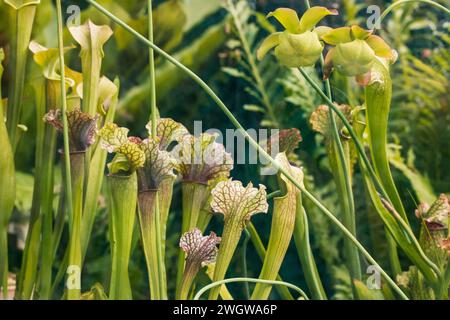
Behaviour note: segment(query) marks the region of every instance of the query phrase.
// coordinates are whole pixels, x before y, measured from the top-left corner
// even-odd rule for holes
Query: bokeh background
[[[265,21],[265,15],[277,7],[285,6],[296,9],[300,13],[306,10],[302,1],[257,0],[237,1],[237,14],[233,17],[222,0],[155,0],[155,42],[193,70],[211,86],[246,128],[299,128],[303,140],[293,160],[304,166],[308,186],[334,212],[339,216],[334,187],[329,170],[322,138],[311,130],[309,123],[310,113],[321,103],[316,94],[306,83],[300,83],[290,70],[279,66],[272,56],[257,64],[271,108],[261,104],[261,91],[254,87],[254,74],[247,69],[248,56],[243,47],[243,35],[253,55],[261,40],[279,24]],[[412,4],[396,9],[384,22],[380,33],[399,54],[399,59],[392,69],[394,92],[390,122],[391,163],[401,195],[411,216],[421,196],[450,192],[450,124],[448,74],[450,69],[449,32],[450,25],[445,16],[433,8]],[[143,135],[149,115],[148,49],[129,34],[82,1],[62,1],[65,8],[71,5],[80,5],[82,24],[89,18],[96,24],[108,24],[114,29],[114,36],[106,43],[102,73],[111,79],[120,77],[120,107],[115,122],[130,128],[134,135]],[[201,120],[204,128],[230,129],[232,125],[204,92],[190,78],[157,56],[157,102],[162,117],[171,117],[192,130],[194,121]],[[17,154],[18,168],[18,197],[10,232],[11,271],[19,269],[24,235],[31,205],[34,165],[34,136],[35,120],[32,81],[39,71],[29,57],[22,123],[29,129],[24,134]],[[311,226],[313,250],[328,294],[336,299],[349,298],[351,290],[342,252],[342,235],[310,203],[306,203]],[[359,171],[355,171],[354,186],[357,210],[357,236],[383,266],[387,266],[383,226],[366,200]],[[109,253],[107,213],[103,204],[97,218],[83,274],[83,290],[87,290],[97,281],[107,286],[109,276]],[[332,26],[358,24],[364,27],[369,16],[366,11],[369,5],[378,5],[382,10],[393,1],[316,1],[310,3],[339,9],[339,16],[324,19],[322,23]],[[146,0],[98,0],[101,4],[141,33],[146,35]],[[32,39],[48,47],[56,47],[56,16],[53,1],[41,0]],[[181,189],[176,186],[169,223],[166,259],[169,279],[174,279],[181,217]],[[243,238],[228,275],[258,276],[261,264],[251,244]],[[131,262],[131,277],[135,299],[146,299],[148,292],[145,263],[139,240],[137,239]],[[362,92],[352,80],[334,75],[332,81],[335,101],[357,106],[362,103]],[[276,189],[275,179],[261,176],[257,165],[237,165],[231,174],[244,182],[265,183],[271,191]],[[284,280],[306,287],[294,247],[290,248],[281,271]],[[0,3],[0,47],[4,48],[8,57],[8,27],[3,1]],[[253,220],[264,242],[269,238],[270,217],[257,214]],[[71,68],[81,71],[78,49],[67,54],[67,62]],[[244,285],[231,285],[235,297],[245,298]],[[221,220],[218,216],[212,222],[210,229],[221,233]],[[5,76],[2,82],[3,92],[8,92],[9,78]],[[65,44],[75,43],[66,30]],[[310,72],[320,78],[320,71],[311,68]],[[241,35],[236,30],[237,20],[241,28]],[[173,293],[173,282],[169,282],[169,290]],[[279,298],[274,289],[271,298]],[[247,267],[243,264],[246,251]]]

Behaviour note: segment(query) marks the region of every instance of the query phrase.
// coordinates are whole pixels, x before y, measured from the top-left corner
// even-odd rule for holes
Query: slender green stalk
[[[266,280],[251,278],[232,278],[223,280],[216,281],[204,287],[198,291],[193,300],[199,300],[202,295],[209,290],[218,286],[229,283],[240,282],[249,282],[265,284],[270,285],[279,285],[287,287],[294,290],[299,293],[302,298],[306,300],[309,300],[308,296],[304,292],[303,290],[296,286],[292,284],[287,282],[270,280]]]
[[[73,216],[72,186],[69,141],[68,130],[67,107],[65,77],[64,47],[63,38],[63,24],[61,0],[56,0],[57,20],[57,25],[59,56],[61,80],[61,108],[63,123],[64,156],[65,174],[65,192],[67,204],[67,208],[68,216],[75,220]],[[80,287],[76,290],[70,290],[68,297],[70,299],[80,299]],[[81,274],[81,260],[78,265],[76,260],[72,261],[69,257],[69,267],[73,266],[79,268]],[[75,230],[70,230],[71,238],[73,235]],[[76,254],[74,252],[70,257],[76,258]],[[77,280],[80,282],[81,278]]]
[[[41,0],[27,0],[23,1],[9,0],[4,2],[9,6],[11,20],[9,25],[12,37],[11,46],[11,59],[10,64],[11,68],[10,73],[13,80],[10,89],[8,103],[8,129],[13,150],[15,152],[19,140],[18,133],[18,126],[21,114],[23,93],[25,81],[26,66],[28,50],[37,6]]]
[[[124,28],[147,46],[151,47],[165,58],[187,74],[205,90],[205,91],[214,101],[229,119],[237,129],[241,129],[246,139],[252,147],[258,150],[261,156],[272,164],[301,191],[344,233],[346,237],[350,238],[354,244],[371,263],[380,268],[381,274],[399,295],[404,299],[409,299],[392,279],[386,273],[353,235],[339,220],[335,218],[333,214],[318,200],[292,177],[289,173],[279,166],[277,162],[248,134],[239,122],[218,96],[214,92],[201,78],[184,65],[144,37],[124,22],[101,6],[95,0],[85,0],[105,15]],[[344,124],[347,123],[350,133],[354,130],[346,120],[344,115],[336,109],[339,117],[343,120]],[[359,152],[363,154],[364,151],[359,143]],[[330,107],[335,109],[334,105],[330,100]],[[367,164],[370,165],[366,156]],[[328,98],[323,93],[323,97]],[[353,133],[352,137],[357,135]],[[320,92],[323,92],[317,87]],[[376,177],[375,173],[373,176]]]
[[[208,194],[208,186],[204,184],[187,182],[182,182],[182,205],[183,209],[182,216],[182,227],[181,234],[193,229],[193,228],[197,227],[199,215],[204,203],[206,198]],[[179,252],[177,270],[177,293],[181,288],[181,284],[183,276],[185,263],[185,252],[181,249]]]
[[[339,134],[333,110],[329,107],[329,112],[332,136],[333,139],[331,143],[332,154],[330,162],[334,166],[333,174],[337,187],[338,191],[341,195],[339,198],[343,214],[343,221],[345,226],[356,236],[356,228],[354,198],[352,188],[349,154],[344,152],[344,147]],[[348,239],[344,243],[347,259],[347,263],[350,273],[352,279],[361,280],[361,268],[359,255],[357,250]],[[328,98],[332,101],[331,89],[329,79],[325,81],[326,90]],[[321,64],[324,65],[323,55],[321,57]],[[357,293],[353,290],[355,295]]]
[[[244,229],[245,238],[244,239],[242,246],[242,263],[243,275],[244,277],[248,277],[247,255],[247,251],[248,243],[251,239],[251,235],[247,229]],[[249,301],[250,295],[250,291],[249,284],[245,282],[244,287],[245,299]],[[277,276],[278,278],[278,273]]]
[[[222,285],[220,291],[220,295],[223,301],[224,300],[234,300],[232,296],[229,291],[225,285]],[[215,264],[210,264],[212,265],[209,265],[206,271],[206,273],[211,281],[213,281],[214,272],[215,266]],[[284,289],[288,290],[284,287]],[[293,299],[294,298],[290,299],[293,300]]]
[[[250,235],[250,238],[254,247],[255,247],[256,251],[262,262],[264,261],[266,254],[266,250],[262,241],[255,227],[252,222],[248,222],[246,228]],[[277,286],[276,289],[280,296],[285,300],[292,300],[294,299],[289,291],[286,287],[283,287]],[[279,274],[276,279],[278,280],[276,281],[283,281],[283,280]],[[268,198],[269,200],[270,195],[269,193]]]
[[[332,136],[331,147],[331,154],[334,159],[330,159],[330,163],[335,165],[332,171],[340,195],[339,200],[343,214],[343,221],[345,226],[356,236],[356,226],[355,217],[354,198],[352,189],[351,176],[348,157],[345,153],[344,149],[337,126],[333,110],[329,107],[329,112]],[[352,279],[361,280],[361,268],[359,255],[357,250],[347,238],[344,243],[347,260],[347,265]],[[330,101],[333,101],[329,78],[325,80],[325,85],[327,96]],[[323,69],[324,63],[323,54],[320,55],[320,63]],[[308,9],[310,8],[309,0],[305,0],[305,4]],[[357,294],[355,292],[352,280],[352,286],[354,294]]]
[[[440,273],[440,272],[436,265],[427,257],[418,243],[417,240],[411,230],[395,210],[384,199],[379,197],[370,179],[369,179],[366,171],[364,170],[366,186],[370,194],[372,202],[387,228],[398,244],[424,275],[431,282],[435,282]],[[388,211],[386,206],[390,206],[392,210]]]
[[[242,222],[231,219],[226,221],[224,226],[221,243],[222,243],[219,252],[216,263],[213,280],[214,282],[219,281],[224,279],[228,268],[234,253],[238,245],[243,229]],[[210,292],[209,296],[209,300],[216,300],[219,294],[220,290],[220,286],[214,286]]]
[[[159,274],[160,291],[159,296],[163,299],[167,299],[167,289],[165,283],[166,283],[164,258],[162,240],[162,230],[160,208],[160,202],[157,195],[155,206],[155,213],[156,249],[156,255],[159,271],[158,276]],[[158,112],[156,102],[156,91],[155,68],[154,52],[152,48],[149,48],[149,66],[150,80],[151,112],[152,136],[157,137],[157,122]],[[153,23],[152,4],[152,0],[148,0],[147,4],[148,14],[148,31],[149,41],[153,43]]]
[[[305,210],[302,204],[302,197],[301,194],[297,196],[297,205],[295,225],[294,239],[302,268],[307,284],[313,299],[320,300],[326,300],[327,298],[324,288],[319,275],[312,251],[309,238],[309,233],[308,218]]]
[[[42,226],[42,241],[41,246],[46,249],[41,250],[41,265],[39,273],[38,298],[46,300],[49,299],[52,275],[53,245],[52,237],[53,233],[53,211],[54,167],[54,157],[56,150],[56,132],[54,128],[46,125],[44,142],[45,141],[43,157],[41,164],[43,165],[38,168],[42,178],[41,183],[38,187],[42,190],[42,198],[40,202],[41,206]]]
[[[450,14],[450,9],[449,9],[438,3],[434,1],[428,0],[400,0],[393,3],[385,9],[381,16],[380,17],[377,21],[376,25],[381,24],[381,23],[388,14],[396,8],[400,6],[402,6],[409,3],[421,3],[428,4],[435,7],[448,14]]]
[[[161,243],[162,247],[163,259],[165,254],[166,240],[167,225],[173,194],[173,189],[175,178],[167,178],[162,181],[159,188],[160,192],[159,201],[160,202],[159,209],[161,217],[160,223],[161,227],[161,236],[162,240]]]
[[[46,111],[47,87],[45,79],[41,79],[33,84],[35,93],[36,109],[36,141],[35,164],[36,169],[34,176],[34,181],[32,203],[30,214],[29,224],[24,251],[22,256],[21,267],[17,280],[15,299],[22,300],[27,300],[31,298],[32,290],[34,286],[35,277],[37,272],[38,258],[41,242],[38,240],[41,235],[42,219],[40,214],[41,202],[41,183],[42,177],[41,170],[37,169],[43,167],[43,158],[45,142],[45,136],[46,126],[43,120]]]
[[[138,198],[139,209],[139,216],[142,240],[146,261],[148,272],[151,299],[156,300],[162,299],[161,295],[160,282],[158,263],[157,257],[156,229],[155,231],[156,223],[156,204],[158,196],[158,190],[146,190],[139,192]]]
[[[3,296],[8,298],[8,249],[7,234],[9,221],[14,207],[16,191],[15,186],[15,177],[14,154],[13,150],[4,120],[4,113],[2,99],[2,93],[0,88],[0,163],[0,289],[3,285]],[[3,75],[3,68],[2,63],[4,56],[3,50],[0,48],[0,83]]]
[[[8,297],[8,272],[9,274],[8,267],[8,241],[7,237],[8,237],[7,229],[6,229],[2,226],[0,226],[0,251],[1,249],[0,257],[2,260],[0,267],[0,288],[2,288],[2,291],[3,297]]]
[[[152,136],[155,137],[157,136],[157,116],[158,116],[156,100],[156,92],[155,69],[155,63],[154,52],[153,48],[149,47],[149,63],[150,85],[150,110],[151,114],[150,114],[152,126]],[[153,43],[153,23],[152,4],[152,0],[147,0],[148,20],[148,33],[149,41]]]
[[[445,271],[442,276],[441,286],[442,298],[444,300],[448,300],[449,298],[449,291],[448,289],[450,285],[450,264],[448,261],[446,266]]]
[[[72,182],[73,202],[73,216],[69,220],[69,225],[71,232],[69,242],[69,268],[74,268],[75,265],[81,272],[82,259],[81,236],[82,211],[83,209],[83,194],[84,178],[85,152],[80,152],[78,153],[71,153],[70,156]],[[67,298],[70,300],[78,300],[80,297],[80,286],[73,288],[67,288]],[[79,278],[77,281],[80,282]]]
[[[178,300],[187,300],[189,296],[190,289],[195,278],[199,270],[198,266],[194,265],[191,265],[185,268],[183,275],[179,291],[176,298]]]
[[[65,225],[66,212],[65,209],[65,198],[64,189],[62,188],[59,193],[58,205],[54,225],[52,238],[53,246],[53,252],[52,265],[53,263],[55,258],[59,247],[61,243],[61,240]],[[61,175],[64,176],[64,173]]]
[[[23,299],[27,300],[31,298],[35,287],[38,299],[48,299],[50,294],[49,289],[51,281],[52,253],[53,244],[51,238],[53,226],[53,200],[54,178],[54,159],[56,151],[56,132],[54,128],[46,124],[43,120],[44,116],[47,111],[47,106],[61,105],[61,97],[59,93],[60,87],[60,82],[56,80],[46,79],[38,82],[34,85],[36,101],[36,146],[35,179],[31,212],[29,232],[28,232],[16,294],[16,299]],[[41,258],[41,267],[38,275],[38,266],[39,254]],[[34,239],[38,239],[42,236],[42,243]]]
[[[54,173],[56,146],[56,130],[51,126],[44,123],[41,113],[49,111],[45,106],[38,106],[37,113],[38,130],[43,130],[43,140],[37,139],[38,144],[37,149],[40,149],[37,154],[41,157],[36,170],[40,176],[38,186],[40,199],[39,203],[40,207],[40,216],[42,220],[42,240],[40,254],[40,267],[36,282],[36,297],[43,300],[50,299],[50,294],[52,274],[53,248],[53,243],[52,239],[53,233],[53,215],[54,181]],[[46,79],[45,85],[46,89],[46,106],[60,105],[61,97],[61,90],[59,81]],[[31,281],[25,287],[26,291],[31,292],[31,287],[35,285]],[[32,265],[33,268],[37,267]],[[28,280],[34,280],[33,278]]]

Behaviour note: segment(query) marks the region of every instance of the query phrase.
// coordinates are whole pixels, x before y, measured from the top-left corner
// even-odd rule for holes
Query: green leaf
[[[250,81],[250,78],[244,73],[235,68],[225,67],[223,67],[222,70],[225,73],[233,77],[238,78],[245,79],[246,81]]]
[[[256,112],[265,113],[265,109],[257,105],[253,105],[247,104],[243,106],[244,110],[249,111]]]

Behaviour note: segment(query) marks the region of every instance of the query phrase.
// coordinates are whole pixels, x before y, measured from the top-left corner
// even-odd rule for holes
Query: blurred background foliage
[[[293,160],[304,166],[308,187],[339,217],[336,194],[329,170],[322,138],[310,129],[309,116],[320,102],[314,91],[306,83],[300,83],[291,70],[279,67],[273,58],[256,62],[255,51],[262,38],[275,28],[265,20],[265,15],[277,7],[291,7],[301,12],[305,10],[302,1],[262,0],[236,1],[232,9],[219,0],[156,0],[154,6],[155,42],[206,80],[247,128],[299,128],[304,140]],[[397,9],[386,19],[381,34],[399,53],[399,59],[392,69],[394,88],[390,126],[391,161],[401,194],[410,217],[419,201],[431,202],[437,193],[450,193],[450,139],[449,84],[448,75],[450,68],[449,33],[450,23],[435,9],[417,10],[420,5],[412,4]],[[129,127],[133,134],[142,134],[148,118],[149,102],[148,50],[129,34],[82,1],[67,0],[62,2],[66,9],[75,3],[81,7],[81,23],[88,19],[97,24],[108,24],[114,29],[114,37],[106,44],[102,72],[111,79],[118,75],[121,81],[120,104],[116,122]],[[156,85],[157,101],[161,116],[175,118],[192,131],[194,120],[203,120],[203,130],[214,128],[222,130],[233,127],[200,88],[172,65],[157,57]],[[30,55],[28,67],[22,122],[29,130],[23,133],[17,156],[18,181],[17,204],[11,229],[12,271],[19,267],[32,196],[34,155],[35,105],[32,85],[39,72]],[[339,299],[348,298],[351,290],[342,255],[342,235],[307,201],[306,206],[311,221],[313,249],[329,296]],[[108,283],[109,267],[108,221],[103,199],[99,199],[103,204],[98,214],[83,274],[83,289],[88,290],[95,282]],[[368,204],[362,185],[361,176],[356,171],[354,185],[357,213],[358,237],[383,265],[387,266],[384,232],[381,222]],[[360,1],[354,0],[316,1],[310,3],[338,9],[341,15],[325,19],[329,26],[359,24],[365,27],[368,5],[375,4],[384,9],[391,1]],[[146,36],[146,0],[101,0],[100,4]],[[56,16],[53,1],[41,0],[32,39],[48,47],[56,47]],[[181,218],[180,191],[176,186],[168,230],[167,265],[169,279],[174,279]],[[336,102],[359,106],[363,101],[362,93],[353,80],[333,75],[332,88]],[[130,268],[131,279],[135,298],[145,299],[148,291],[143,250],[134,250]],[[306,287],[295,250],[291,248],[280,272],[284,280]],[[271,178],[260,177],[258,166],[237,165],[231,174],[238,180],[264,183],[272,191],[276,182]],[[8,27],[3,0],[0,4],[0,46],[5,49],[8,64]],[[250,242],[247,254],[249,276],[258,276],[260,268],[259,260]],[[259,214],[253,220],[266,244],[271,219]],[[243,275],[243,250],[239,250],[234,260],[230,275]],[[76,49],[67,54],[67,65],[76,70],[82,70]],[[243,286],[230,286],[236,297],[244,297]],[[214,218],[210,228],[220,233],[221,223]],[[2,82],[3,92],[7,92],[9,82],[6,75]],[[65,44],[74,43],[66,29]],[[311,74],[320,75],[320,70],[310,69]],[[271,298],[279,298],[274,290]],[[136,238],[135,247],[141,246]]]

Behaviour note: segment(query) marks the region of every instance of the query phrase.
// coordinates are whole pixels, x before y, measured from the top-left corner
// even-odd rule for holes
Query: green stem
[[[428,0],[400,0],[398,1],[393,3],[384,10],[384,11],[378,20],[377,19],[376,25],[381,24],[381,23],[388,14],[396,8],[405,4],[412,3],[421,3],[428,4],[437,8],[448,14],[450,14],[450,9],[449,9],[438,3],[434,1]]]
[[[297,196],[297,207],[295,225],[294,240],[304,275],[309,289],[313,299],[320,300],[326,300],[327,298],[322,282],[319,275],[312,251],[309,238],[309,231],[308,218],[305,210],[302,204],[302,196],[301,194]]]
[[[157,257],[157,243],[156,238],[157,234],[155,229],[156,225],[156,217],[157,213],[156,210],[158,195],[159,192],[155,190],[140,191],[138,196],[139,208],[139,213],[142,241],[147,265],[150,289],[151,299],[156,300],[160,300],[162,299],[160,286],[164,284],[160,282],[161,277],[160,274],[164,270],[159,269],[159,265]]]
[[[248,282],[265,284],[270,285],[278,285],[287,287],[294,290],[300,294],[305,300],[309,300],[309,299],[302,289],[292,284],[287,282],[270,280],[266,280],[251,278],[231,278],[223,280],[216,281],[204,287],[198,291],[193,300],[199,300],[202,295],[209,290],[215,288],[224,284],[238,282]]]
[[[181,235],[189,231],[198,226],[198,220],[200,212],[207,197],[208,193],[208,185],[192,182],[183,182],[182,185],[182,226]],[[177,292],[179,291],[184,271],[185,261],[185,252],[180,249],[179,251],[177,271]]]
[[[246,228],[250,234],[250,238],[254,247],[255,247],[257,253],[261,261],[263,262],[265,258],[266,254],[266,250],[262,241],[255,227],[251,221],[248,221]],[[284,287],[277,286],[276,289],[280,296],[285,300],[292,300],[294,299],[288,289]],[[279,194],[279,190],[268,195],[267,198],[269,200],[272,194]],[[284,281],[279,274],[277,277],[277,281]]]
[[[216,261],[215,269],[213,279],[214,282],[222,280],[225,278],[227,270],[231,261],[240,239],[243,229],[242,223],[239,221],[233,221],[233,219],[224,221],[224,227],[222,236],[221,243]],[[209,296],[209,300],[215,300],[218,298],[220,291],[220,287],[214,287],[210,292]]]
[[[31,299],[35,282],[39,257],[39,253],[41,245],[41,239],[42,217],[40,216],[33,218],[33,208],[32,209],[32,215],[30,219],[30,227],[26,241],[24,254],[22,260],[18,284],[15,295],[15,299],[20,300],[27,300]],[[34,210],[39,216],[39,207]],[[35,202],[33,201],[33,206]]]
[[[248,244],[251,238],[251,235],[247,228],[244,231],[245,237],[242,246],[242,264],[243,274],[246,279],[248,276],[247,254],[247,250]],[[249,284],[245,282],[244,287],[245,298],[247,301],[250,297],[250,291]]]
[[[167,53],[151,42],[113,14],[109,12],[94,0],[85,0],[105,15],[124,28],[147,46],[151,47],[165,58],[190,76],[194,81],[198,83],[213,100],[229,119],[237,129],[241,129],[246,139],[253,148],[257,149],[262,157],[267,160],[301,191],[352,241],[370,262],[380,268],[382,275],[386,280],[403,299],[409,299],[396,284],[377,263],[353,235],[339,220],[310,193],[285,170],[248,134],[239,122],[218,96],[214,92],[201,78],[184,65],[175,59]],[[346,122],[345,116],[336,108],[338,116]],[[335,107],[334,104],[330,101],[330,106],[334,111]],[[349,130],[353,131],[348,121]],[[359,151],[363,153],[362,145]],[[367,164],[370,164],[367,159]]]
[[[73,216],[69,218],[70,237],[69,242],[69,259],[68,268],[79,270],[81,275],[82,258],[81,237],[81,225],[82,221],[83,199],[84,174],[85,162],[85,152],[75,153],[70,154],[72,176],[73,206]],[[81,291],[80,287],[81,279],[73,279],[78,282],[78,284],[67,289],[67,298],[70,300],[79,300]]]
[[[343,194],[339,198],[343,214],[344,225],[356,236],[356,225],[354,201],[354,197],[352,189],[351,176],[348,155],[346,156],[337,126],[333,110],[329,107],[329,113],[331,125],[332,139],[333,137],[332,148],[337,148],[337,152],[332,153],[339,156],[335,158],[336,164],[336,169],[333,173],[338,189]],[[360,260],[358,252],[351,242],[347,239],[344,245],[347,258],[347,263],[352,279],[362,280]],[[327,96],[330,101],[333,101],[331,90],[330,80],[326,78],[325,83]],[[323,53],[320,58],[320,61],[322,68],[324,65]],[[352,282],[353,294],[356,296],[356,291]],[[308,6],[309,9],[309,1],[307,0]]]
[[[348,164],[349,162],[345,154],[344,149],[337,126],[333,110],[329,107],[329,114],[331,127],[332,139],[331,145],[332,151],[332,157],[334,157],[336,167],[333,171],[333,175],[336,182],[337,187],[341,194],[339,200],[343,214],[343,221],[345,226],[356,236],[356,224],[355,217],[354,198],[352,188],[350,168]],[[347,238],[344,243],[347,259],[347,265],[352,279],[361,280],[361,268],[359,255],[357,250]],[[327,97],[330,101],[333,101],[331,90],[330,80],[327,78],[325,81],[325,85]],[[324,58],[322,53],[320,59],[320,63],[323,69],[324,63]],[[309,0],[305,0],[305,4],[308,9],[310,8],[310,4]],[[356,296],[356,291],[352,282],[353,294]],[[330,158],[330,162],[333,163],[333,162]]]
[[[8,295],[8,248],[7,229],[0,225],[0,288],[3,288],[3,296],[5,300],[7,299]]]
[[[167,294],[165,274],[164,254],[163,253],[162,236],[160,204],[157,196],[155,218],[156,244],[158,268],[159,270],[160,294],[159,294],[162,299],[167,299]],[[153,138],[157,136],[157,120],[158,112],[156,102],[156,91],[155,68],[155,63],[154,52],[152,48],[149,48],[149,65],[151,94],[151,112],[152,134]],[[149,41],[153,43],[153,23],[152,4],[152,0],[148,0],[147,4],[148,12],[148,31]]]
[[[53,248],[52,263],[53,263],[60,245],[61,244],[61,240],[65,225],[65,217],[66,219],[65,210],[65,200],[64,189],[61,189],[59,193],[57,212],[55,217],[54,228],[52,236]]]
[[[39,299],[46,300],[50,298],[51,281],[52,277],[53,243],[52,239],[53,229],[53,211],[54,167],[54,156],[56,149],[56,132],[54,128],[48,125],[45,127],[45,139],[44,154],[45,156],[42,162],[42,166],[38,168],[42,175],[42,184],[38,187],[42,189],[41,212],[43,221],[42,236],[41,265],[39,276],[39,285],[38,287]]]
[[[9,221],[14,207],[16,195],[14,155],[13,149],[4,120],[4,112],[2,100],[2,93],[0,87],[0,161],[0,238],[0,287],[3,286],[5,300],[8,296],[8,251],[7,236]],[[0,47],[0,83],[3,75],[3,68],[2,64],[4,56],[4,51]]]
[[[36,141],[35,164],[35,170],[33,192],[28,231],[27,233],[24,251],[22,256],[21,267],[17,280],[15,299],[22,300],[30,300],[37,271],[38,260],[38,256],[40,249],[41,242],[38,240],[41,234],[42,220],[40,213],[42,194],[41,185],[42,177],[41,168],[44,166],[43,157],[45,145],[45,138],[46,126],[43,120],[46,110],[48,91],[46,80],[42,79],[34,83],[36,107]]]
[[[184,271],[184,272],[181,284],[180,289],[177,295],[177,300],[186,300],[188,299],[190,290],[193,282],[199,270],[200,269],[198,265],[188,265]]]
[[[63,24],[61,0],[56,0],[57,18],[57,29],[58,37],[59,59],[60,64],[61,86],[61,108],[63,123],[64,156],[65,174],[66,174],[65,181],[65,194],[66,196],[68,216],[73,218],[72,184],[71,171],[69,141],[68,130],[67,107],[66,93],[65,76],[64,48],[63,37]],[[69,259],[69,266],[74,262]],[[71,230],[70,234],[73,234],[73,230]]]
[[[445,268],[445,270],[442,276],[441,287],[441,291],[440,289],[441,295],[441,299],[446,300],[450,299],[449,298],[449,294],[450,278],[450,262],[447,262],[447,264]]]
[[[167,178],[161,182],[159,187],[160,195],[158,196],[159,200],[159,209],[161,217],[160,221],[161,229],[161,240],[162,238],[161,244],[162,248],[163,260],[165,255],[166,241],[166,236],[169,213],[172,201],[175,178]]]

